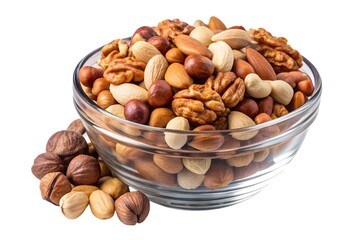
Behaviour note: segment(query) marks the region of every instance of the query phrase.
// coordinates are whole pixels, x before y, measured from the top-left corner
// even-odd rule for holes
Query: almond
[[[170,174],[164,171],[158,166],[157,166],[151,158],[142,158],[144,159],[139,159],[133,163],[135,168],[139,173],[142,177],[148,180],[153,181],[167,185],[176,185],[177,181],[176,180],[176,175],[174,174]]]
[[[208,23],[208,27],[212,30],[216,32],[218,31],[222,31],[227,29],[226,25],[218,18],[214,16],[211,16]]]
[[[136,99],[145,102],[147,102],[147,90],[135,84],[131,83],[124,83],[119,85],[115,85],[111,84],[110,87],[110,91],[116,101],[120,104],[124,106],[126,105],[126,103],[132,99]]]
[[[204,56],[210,59],[212,58],[212,54],[210,50],[204,45],[199,41],[187,35],[179,35],[174,38],[174,43],[181,52],[186,55],[197,54],[203,55]]]
[[[227,43],[232,49],[240,49],[245,47],[249,45],[249,44],[252,40],[250,35],[247,31],[240,29],[228,29],[218,33],[211,37],[211,41],[214,42],[223,41]]]
[[[265,57],[255,50],[251,48],[247,48],[245,54],[248,61],[255,71],[259,76],[262,80],[276,80],[277,78],[276,74],[273,68],[270,63],[269,63]]]
[[[148,63],[151,58],[156,55],[161,55],[161,53],[156,47],[149,43],[144,41],[139,41],[132,45],[131,49],[132,53],[136,59],[137,60],[146,63]]]
[[[193,80],[188,74],[185,69],[183,64],[178,63],[174,63],[170,64],[165,73],[164,77],[166,81],[172,87],[178,89],[183,89],[187,88],[191,85],[193,84]]]
[[[153,160],[155,164],[163,170],[168,173],[173,174],[180,172],[183,168],[182,159],[178,157],[169,157],[165,155],[159,154],[154,154],[153,156]]]
[[[150,88],[151,84],[157,80],[165,79],[164,78],[164,76],[166,71],[168,67],[168,63],[166,59],[163,55],[155,55],[150,59],[145,68],[144,73],[144,80],[145,86],[147,90]]]
[[[212,43],[211,37],[212,38],[214,34],[213,31],[208,28],[204,26],[199,26],[192,30],[189,36],[200,41],[203,45],[208,46]]]
[[[228,123],[229,129],[236,129],[243,128],[256,125],[255,124],[255,122],[249,117],[245,114],[238,111],[231,111],[228,116]],[[251,130],[253,131],[243,132],[235,132],[231,134],[232,137],[238,140],[247,140],[253,138],[258,132],[258,130]]]

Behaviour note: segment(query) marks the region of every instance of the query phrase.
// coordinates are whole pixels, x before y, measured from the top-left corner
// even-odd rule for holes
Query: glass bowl
[[[114,175],[126,183],[131,187],[146,194],[152,202],[173,208],[197,210],[221,208],[235,204],[248,199],[258,193],[277,175],[290,163],[304,140],[310,126],[316,118],[319,109],[322,85],[321,79],[317,70],[313,64],[304,57],[302,71],[307,73],[313,82],[315,88],[313,94],[303,106],[286,115],[271,121],[253,126],[239,129],[211,131],[186,131],[170,130],[134,123],[118,117],[102,109],[86,95],[78,79],[79,69],[83,66],[96,66],[101,53],[101,47],[86,55],[75,68],[73,79],[73,95],[75,107],[85,126],[87,134],[101,158],[108,166]],[[197,150],[192,143],[197,140],[210,144],[219,139],[225,140],[220,148]],[[170,148],[164,139],[166,135],[185,139],[186,143],[181,149]],[[202,166],[198,173],[194,168]],[[247,139],[248,135],[255,136]],[[272,134],[259,134],[267,132]]]

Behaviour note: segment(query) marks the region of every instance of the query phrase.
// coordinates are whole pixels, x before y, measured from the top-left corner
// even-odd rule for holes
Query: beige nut
[[[106,180],[102,182],[99,186],[99,188],[103,191],[107,193],[115,200],[123,194],[129,191],[129,187],[122,181],[117,178],[113,177],[111,178]]]
[[[228,29],[218,33],[211,37],[211,41],[214,42],[223,41],[227,43],[232,49],[240,49],[245,47],[249,45],[252,40],[250,35],[247,31],[240,29]]]
[[[87,194],[83,192],[73,191],[71,191],[63,196],[60,200],[59,206],[64,216],[70,219],[74,219],[78,217],[84,212],[88,205],[89,199]]]
[[[145,68],[144,75],[144,81],[146,89],[148,90],[154,81],[155,82],[156,80],[160,80],[164,79],[165,73],[168,67],[168,63],[166,59],[163,55],[155,55],[150,59]]]
[[[99,190],[99,188],[95,186],[91,185],[77,185],[79,186],[74,186],[71,191],[81,192],[85,193],[89,198],[91,194],[91,193],[96,190]]]
[[[271,86],[271,97],[277,102],[284,105],[288,105],[291,101],[294,94],[293,87],[292,89],[291,85],[284,81],[280,80],[275,80],[273,81],[265,81],[268,82]]]
[[[192,172],[185,168],[180,172],[177,175],[177,181],[180,187],[184,188],[185,189],[189,189],[189,190],[198,188],[203,182],[205,178],[205,175],[203,174],[197,174]]]
[[[147,42],[143,41],[139,41],[132,45],[131,49],[132,53],[138,61],[145,62],[143,63],[148,63],[151,58],[156,55],[161,55],[161,52],[154,46]]]
[[[247,127],[256,125],[255,124],[255,122],[249,117],[245,114],[238,111],[231,111],[228,116],[228,123],[229,129],[238,129]],[[231,136],[236,139],[241,140],[247,140],[253,138],[258,132],[258,130],[250,130],[246,132],[245,131],[237,132],[232,133]]]
[[[213,54],[212,61],[214,65],[217,72],[227,72],[231,71],[233,65],[234,59],[233,52],[230,46],[226,43],[222,41],[217,41],[219,42],[212,43],[209,45],[209,49],[212,53]]]
[[[207,172],[211,165],[211,158],[183,158],[182,161],[183,165],[190,171],[197,174],[204,174]]]
[[[107,219],[111,218],[114,214],[115,210],[114,201],[112,197],[107,193],[101,190],[96,190],[90,195],[89,202],[90,208],[94,216],[100,219]]]
[[[115,85],[111,84],[110,87],[110,91],[117,102],[122,105],[125,106],[127,102],[133,99],[137,99],[144,102],[147,102],[147,90],[144,89],[135,84],[129,83],[124,83],[119,85]]]
[[[248,73],[244,80],[244,81],[246,92],[246,93],[255,98],[264,98],[270,95],[272,89],[270,84],[269,82],[271,81],[263,81],[257,74],[253,73]]]
[[[169,132],[165,132],[165,140],[169,147],[175,149],[179,149],[183,147],[186,144],[187,140],[187,134],[173,133]],[[174,118],[170,120],[166,126],[166,129],[179,130],[189,130],[190,126],[189,121],[185,118],[180,116]]]
[[[195,39],[196,39],[203,44],[203,45],[208,46],[212,43],[212,40],[211,39],[214,34],[212,30],[205,26],[197,26],[199,27],[195,27],[191,32],[189,36]]]
[[[112,105],[111,105],[105,109],[107,111],[116,116],[124,119],[125,118],[124,113],[124,106],[123,106],[120,104],[114,104]]]

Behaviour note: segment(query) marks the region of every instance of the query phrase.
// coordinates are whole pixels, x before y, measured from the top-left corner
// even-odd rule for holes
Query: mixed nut
[[[89,205],[94,216],[100,219],[108,219],[112,217],[116,211],[118,217],[123,224],[132,225],[144,221],[148,214],[150,208],[149,201],[145,195],[137,191],[130,191],[128,185],[112,175],[111,171],[98,155],[90,142],[88,143],[83,135],[85,131],[84,125],[79,118],[71,123],[67,129],[56,132],[49,139],[46,145],[46,152],[38,155],[35,159],[31,169],[34,176],[40,180],[40,190],[42,198],[54,204],[59,206],[64,216],[70,219],[74,219],[80,216]]]
[[[121,118],[134,122],[160,128],[179,130],[206,131],[237,129],[264,123],[280,117],[299,108],[306,103],[314,90],[314,86],[309,76],[301,70],[303,59],[300,53],[292,48],[284,37],[275,37],[263,28],[246,30],[243,26],[228,27],[219,19],[213,16],[206,25],[201,19],[190,25],[178,19],[161,21],[156,27],[143,26],[137,29],[129,40],[116,39],[103,46],[96,66],[84,66],[79,70],[78,78],[85,93],[103,109]],[[227,159],[219,158],[188,159],[174,156],[170,159],[158,154],[150,154],[119,142],[105,145],[114,149],[114,153],[120,162],[133,167],[145,179],[172,186],[176,185],[186,189],[193,189],[203,186],[209,189],[221,188],[244,176],[244,168],[248,169],[249,174],[255,171],[257,164],[271,158],[271,150],[267,149],[252,153],[240,154]],[[190,149],[202,151],[215,151],[220,149],[237,148],[245,142],[257,139],[273,137],[281,133],[282,129],[276,125],[258,131],[238,132],[226,138],[221,134],[188,136],[165,131],[162,137],[148,132],[142,135],[139,131],[123,130],[128,134],[153,140],[156,136],[155,145],[172,149]]]

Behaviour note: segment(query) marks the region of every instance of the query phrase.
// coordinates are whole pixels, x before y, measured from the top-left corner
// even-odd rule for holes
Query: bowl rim
[[[86,66],[85,63],[93,56],[100,53],[103,46],[102,46],[89,53],[79,61],[74,70],[73,75],[73,89],[87,105],[97,112],[113,120],[118,121],[123,124],[129,125],[138,129],[141,130],[153,132],[165,132],[190,135],[205,134],[229,134],[253,131],[258,131],[264,128],[279,124],[295,117],[300,116],[315,105],[320,103],[320,99],[322,90],[322,80],[317,69],[307,58],[303,56],[303,61],[309,69],[313,76],[313,77],[308,74],[314,85],[314,89],[313,93],[305,104],[297,109],[285,115],[267,122],[246,127],[234,129],[216,130],[205,130],[201,131],[169,129],[157,127],[136,123],[117,116],[103,109],[87,96],[78,79],[78,72],[82,66]],[[300,69],[304,68],[304,64]],[[73,97],[75,103],[75,95]],[[128,38],[123,39],[127,40]]]

